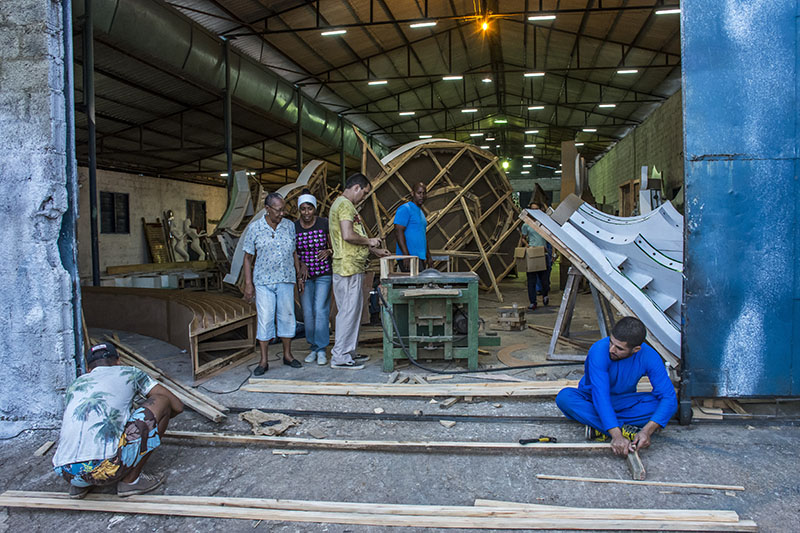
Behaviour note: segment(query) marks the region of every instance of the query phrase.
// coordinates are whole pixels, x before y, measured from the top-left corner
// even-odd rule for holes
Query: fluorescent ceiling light
[[[556,15],[537,15],[533,16],[529,16],[527,21],[541,21],[554,20],[556,19]]]
[[[461,112],[464,113],[474,113],[478,111],[476,108],[468,108],[466,109],[462,109]]]
[[[484,83],[491,83],[492,81],[492,79],[487,77],[480,80]]]
[[[450,76],[445,76],[441,79],[444,81],[453,81],[462,80],[464,76],[458,75],[448,75]]]
[[[399,115],[402,116],[406,116],[415,115],[415,111],[402,111],[404,112],[399,112]]]
[[[583,132],[592,133],[596,132],[598,130],[595,128],[583,128],[582,130]]]
[[[563,172],[560,170],[555,170],[554,173],[556,174],[560,174]]]
[[[521,174],[528,174],[531,172],[527,171],[521,171]]]
[[[582,143],[575,143],[576,148],[577,147],[580,146],[584,146],[584,143],[580,142]]]
[[[499,147],[502,145],[498,144],[494,146],[497,148],[501,148]]]
[[[598,107],[601,108],[615,108],[616,106],[616,104],[599,104]]]
[[[522,167],[525,168],[531,168],[532,166],[532,164],[523,164]]]
[[[418,136],[420,137],[418,138],[423,139],[427,139],[432,138],[432,135],[424,134]]]
[[[484,135],[484,133],[480,132],[476,132],[478,133],[469,133],[470,137],[479,137]]]
[[[220,176],[223,177],[228,177],[228,173],[221,173]]]
[[[491,148],[489,145],[484,145],[480,146],[481,149],[488,150]]]
[[[523,159],[534,159],[534,156],[532,155],[525,155],[524,154]]]
[[[486,141],[494,141],[495,139],[495,137],[488,137],[487,136]]]
[[[541,77],[545,75],[545,73],[543,72],[529,72],[524,74],[524,77]]]
[[[676,8],[678,9],[670,9],[656,10],[655,13],[657,15],[676,14],[680,14],[681,11],[680,8]]]
[[[539,130],[528,130],[523,133],[530,135],[538,134],[539,132]]]
[[[413,23],[408,27],[413,28],[431,27],[437,25],[437,21],[426,21],[424,22]]]
[[[634,74],[638,72],[638,69],[623,69],[617,71],[617,74]]]
[[[322,36],[329,36],[346,34],[348,30],[342,29],[338,29],[340,30],[336,30],[326,31],[321,33]]]
[[[505,124],[508,122],[507,119],[496,119],[495,118],[494,123],[499,124]]]
[[[388,80],[373,80],[368,82],[368,85],[374,86],[375,85],[383,85],[388,84]]]
[[[529,111],[534,110],[543,110],[545,106],[528,106],[527,108]]]
[[[535,148],[536,146],[536,144],[525,144],[524,147],[527,148]]]

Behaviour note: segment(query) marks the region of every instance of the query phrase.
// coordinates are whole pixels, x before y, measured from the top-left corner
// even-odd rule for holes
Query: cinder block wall
[[[156,218],[163,219],[164,210],[172,210],[176,220],[182,222],[186,217],[186,199],[206,201],[207,229],[211,233],[226,210],[228,198],[226,188],[117,172],[97,170],[98,211],[99,210],[99,192],[128,193],[130,234],[109,234],[99,233],[99,253],[101,274],[109,266],[148,263],[150,259],[141,219],[145,218],[149,222],[155,222]],[[79,170],[80,197],[78,235],[79,270],[82,279],[91,278],[91,250],[88,169],[82,166]],[[100,222],[98,217],[98,232],[100,232]]]
[[[684,174],[683,163],[683,131],[681,91],[678,91],[658,107],[646,120],[620,141],[604,156],[589,169],[589,187],[598,203],[612,204],[614,210],[619,209],[619,185],[632,179],[639,179],[642,165],[654,166],[662,173],[667,186],[667,198],[672,199],[671,190],[679,188],[683,183]]]
[[[63,406],[62,393],[75,376],[74,359],[75,345],[71,278],[62,261],[58,241],[63,216],[68,208],[66,161],[66,121],[61,2],[46,0],[1,0],[0,5],[0,180],[3,188],[0,197],[0,330],[0,437],[11,436],[26,428],[59,426]]]

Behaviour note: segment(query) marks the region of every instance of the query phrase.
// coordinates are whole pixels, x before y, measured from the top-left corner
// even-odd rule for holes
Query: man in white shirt
[[[100,344],[93,347],[87,358],[88,372],[75,380],[66,391],[65,407],[58,447],[53,459],[54,471],[70,483],[69,497],[76,499],[83,498],[93,486],[102,486],[117,483],[117,494],[122,497],[146,493],[161,485],[164,476],[154,476],[141,472],[150,452],[160,444],[160,436],[166,431],[169,419],[183,411],[183,404],[177,397],[138,368],[120,365],[117,351],[112,344]],[[132,410],[134,400],[137,394],[147,398],[137,409]]]

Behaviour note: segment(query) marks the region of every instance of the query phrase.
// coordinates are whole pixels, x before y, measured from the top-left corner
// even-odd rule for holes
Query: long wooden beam
[[[253,378],[242,390],[252,392],[319,395],[399,397],[419,396],[430,397],[434,396],[525,397],[554,397],[563,387],[577,387],[578,380],[540,381],[542,382],[531,381],[511,384],[505,383],[425,384],[339,383],[322,383],[306,381],[276,380]]]
[[[211,432],[194,432],[169,430],[165,433],[165,437],[179,439],[185,441],[229,443],[230,444],[258,444],[276,447],[350,450],[415,451],[437,451],[464,452],[470,451],[487,452],[513,451],[538,453],[543,452],[584,452],[605,451],[610,448],[610,443],[583,442],[579,443],[535,443],[522,445],[517,442],[438,441],[393,441],[371,440],[325,439],[265,436],[261,435],[242,435]]]
[[[215,501],[210,505],[206,499],[191,503],[184,497],[162,496],[135,496],[122,500],[105,495],[92,494],[81,500],[70,499],[66,493],[39,492],[18,493],[7,491],[0,496],[0,506],[45,509],[56,509],[175,516],[189,516],[218,518],[364,525],[439,528],[521,529],[634,530],[713,531],[756,531],[756,523],[749,521],[726,522],[667,520],[584,519],[567,517],[559,518],[548,518],[535,515],[523,514],[504,516],[495,509],[497,515],[473,516],[450,516],[436,513],[434,506],[428,514],[405,515],[375,512],[371,513],[347,511],[289,510],[236,505],[236,498],[225,498],[225,502]]]
[[[692,488],[733,491],[745,491],[744,486],[694,483],[669,482],[651,481],[598,478],[551,475],[537,474],[537,479],[556,480],[575,481],[601,483],[614,483],[634,485],[646,485],[668,487]]]

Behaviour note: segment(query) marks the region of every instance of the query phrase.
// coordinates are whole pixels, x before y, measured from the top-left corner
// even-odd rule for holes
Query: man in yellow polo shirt
[[[344,192],[332,203],[329,214],[329,233],[333,251],[333,291],[337,306],[337,312],[335,326],[335,342],[331,354],[331,368],[344,369],[361,369],[364,365],[359,363],[360,358],[356,352],[364,299],[361,291],[370,251],[379,257],[389,255],[389,251],[380,247],[381,243],[379,238],[368,238],[366,231],[355,207],[367,196],[371,188],[368,180],[363,174],[355,173],[346,180]]]

